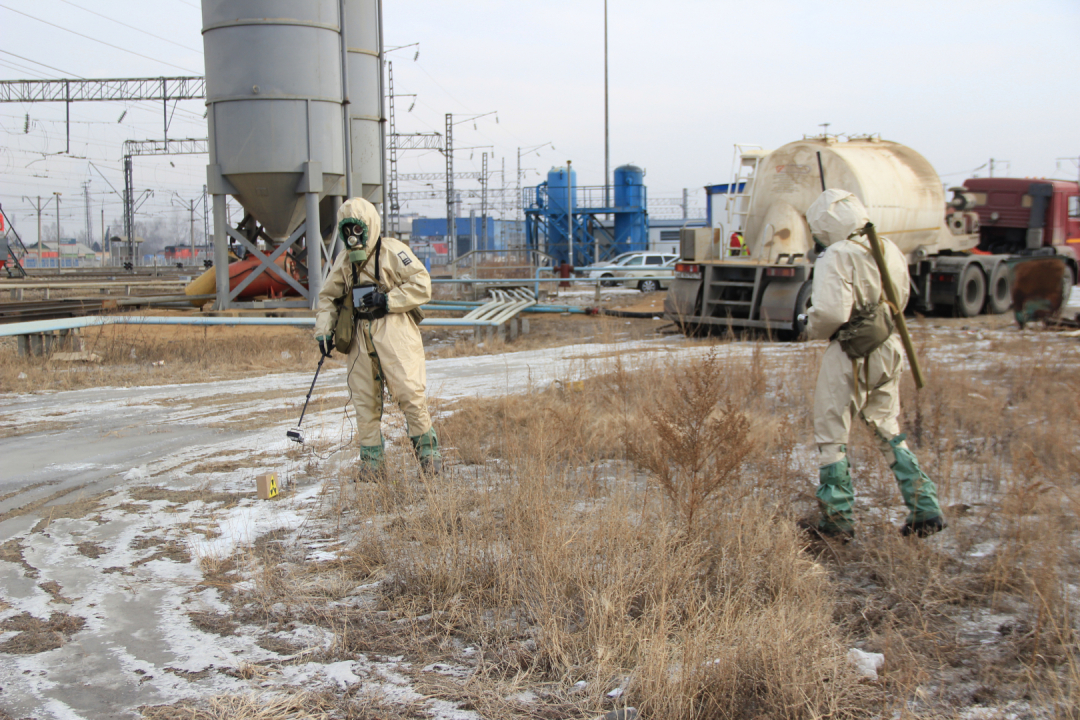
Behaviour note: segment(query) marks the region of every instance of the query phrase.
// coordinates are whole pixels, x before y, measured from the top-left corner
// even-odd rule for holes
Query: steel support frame
[[[448,112],[445,116],[445,145],[444,152],[446,164],[446,196],[447,218],[447,238],[450,253],[455,260],[458,256],[458,252],[456,228],[456,219],[454,190],[453,151],[453,144],[452,137],[453,129],[452,114]]]

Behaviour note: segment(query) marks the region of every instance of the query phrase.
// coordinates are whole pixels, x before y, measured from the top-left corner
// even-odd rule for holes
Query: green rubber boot
[[[917,458],[910,449],[900,446],[907,437],[903,433],[888,441],[897,460],[891,467],[906,505],[909,511],[903,530],[904,535],[916,534],[922,537],[946,528],[938,500],[936,486],[932,480],[922,471]]]
[[[854,494],[850,472],[849,462],[846,457],[839,461],[819,468],[819,486],[816,492],[822,517],[818,524],[817,529],[822,535],[854,537],[853,506]]]
[[[419,459],[421,468],[426,474],[433,475],[439,474],[442,469],[442,458],[438,448],[438,439],[433,427],[423,434],[418,436],[410,436],[410,440]]]
[[[373,446],[361,446],[359,458],[359,470],[357,480],[363,482],[377,482],[382,479],[384,466],[384,440],[379,445]]]

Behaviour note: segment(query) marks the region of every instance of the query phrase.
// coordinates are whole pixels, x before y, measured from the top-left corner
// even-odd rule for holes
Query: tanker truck
[[[923,313],[938,312],[968,317],[983,313],[1005,313],[1011,305],[1008,259],[1017,255],[1041,254],[1062,256],[1070,283],[1075,282],[1080,246],[1080,232],[1027,232],[1005,252],[989,252],[979,246],[1001,248],[986,237],[999,237],[1001,232],[982,233],[982,224],[998,213],[987,210],[995,194],[986,179],[953,189],[948,201],[941,180],[927,160],[909,147],[872,136],[843,139],[826,136],[795,141],[771,152],[737,147],[734,178],[730,184],[708,188],[708,227],[680,231],[680,257],[665,302],[665,316],[687,333],[717,329],[756,328],[769,330],[782,339],[795,339],[805,330],[798,318],[809,305],[815,246],[804,213],[825,187],[848,190],[861,199],[879,233],[891,239],[908,258],[911,282],[909,307]]]

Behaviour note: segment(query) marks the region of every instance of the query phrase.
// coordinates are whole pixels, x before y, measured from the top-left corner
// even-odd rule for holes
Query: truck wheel
[[[656,280],[643,280],[639,282],[638,289],[642,292],[655,292],[659,290],[659,282]]]
[[[966,265],[961,273],[959,282],[957,299],[955,309],[957,316],[964,317],[974,317],[980,313],[986,301],[986,281],[982,271],[978,264],[973,262]]]
[[[1071,295],[1076,283],[1076,272],[1070,264],[1066,264],[1063,279],[1063,291],[1062,308],[1069,304]]]
[[[797,294],[794,309],[794,313],[791,328],[787,330],[778,330],[776,339],[786,342],[797,341],[804,338],[806,328],[806,324],[798,320],[798,315],[807,313],[811,302],[812,280],[807,280],[802,286]]]
[[[994,268],[991,277],[987,294],[987,313],[992,314],[1001,314],[1008,311],[1012,303],[1008,267],[1005,262],[1000,262]]]
[[[812,281],[807,280],[803,285],[798,294],[795,306],[795,320],[793,324],[794,338],[796,340],[803,337],[806,331],[806,324],[798,320],[799,314],[807,314],[811,301]]]

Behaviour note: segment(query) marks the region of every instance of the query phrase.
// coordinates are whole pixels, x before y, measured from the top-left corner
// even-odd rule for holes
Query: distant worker
[[[733,257],[741,257],[748,256],[749,252],[745,242],[743,234],[740,232],[733,232],[730,237],[729,244],[729,255]]]
[[[384,468],[384,441],[381,430],[384,382],[406,417],[409,437],[423,470],[431,475],[441,472],[442,462],[437,439],[427,407],[424,349],[418,323],[423,317],[418,308],[431,299],[431,277],[407,245],[395,239],[380,236],[380,217],[374,206],[362,197],[347,200],[338,211],[337,226],[346,249],[335,261],[319,296],[314,334],[323,354],[329,356],[334,348],[347,353],[347,381],[355,411],[360,447],[360,480],[378,480]]]
[[[815,263],[807,332],[810,339],[830,339],[821,363],[814,400],[814,434],[819,453],[819,486],[816,493],[822,516],[815,529],[824,536],[854,536],[853,504],[854,494],[846,450],[853,413],[857,412],[875,434],[881,450],[895,476],[909,512],[901,532],[922,537],[946,528],[934,483],[923,471],[899,430],[899,384],[903,366],[902,343],[893,327],[879,272],[866,239],[856,233],[869,222],[866,209],[851,192],[829,188],[807,210],[806,217],[816,241],[828,249]],[[883,253],[902,310],[911,288],[906,258],[895,244],[882,236]]]

